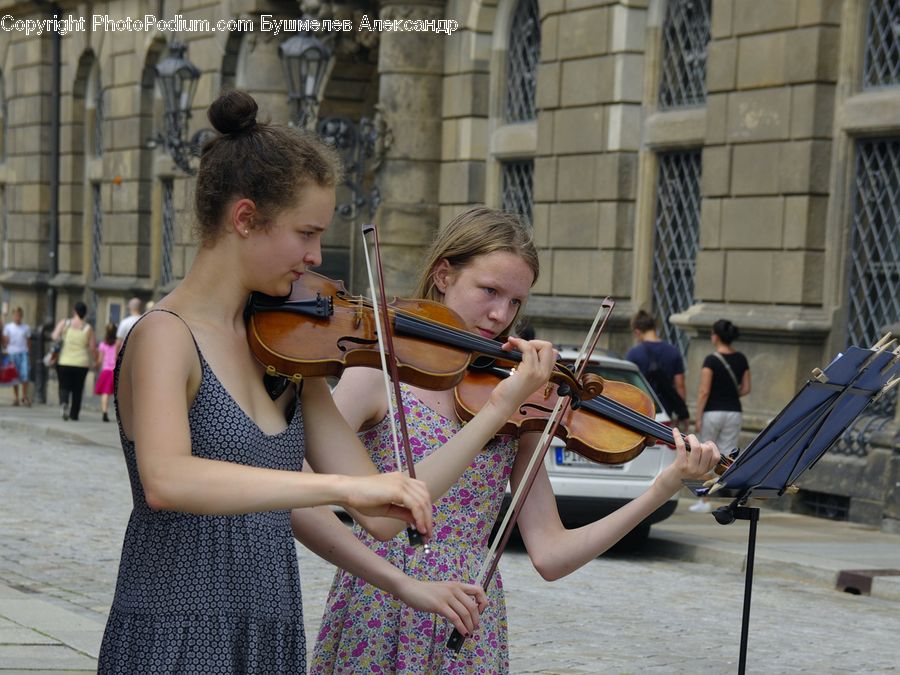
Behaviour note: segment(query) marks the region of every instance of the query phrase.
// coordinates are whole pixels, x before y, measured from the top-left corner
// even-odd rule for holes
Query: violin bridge
[[[828,379],[822,369],[817,367],[812,370],[812,377],[819,382],[824,384],[828,383]]]
[[[356,307],[355,320],[355,324],[354,328],[357,329],[359,328],[362,322],[363,316],[363,311],[362,302],[358,302]]]

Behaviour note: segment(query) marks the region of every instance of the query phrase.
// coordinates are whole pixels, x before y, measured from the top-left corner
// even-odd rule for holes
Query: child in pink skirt
[[[117,324],[110,323],[106,325],[105,338],[98,346],[96,367],[100,370],[95,383],[95,393],[101,397],[102,418],[104,422],[109,422],[108,412],[110,395],[114,394],[114,371],[116,363],[116,338]]]

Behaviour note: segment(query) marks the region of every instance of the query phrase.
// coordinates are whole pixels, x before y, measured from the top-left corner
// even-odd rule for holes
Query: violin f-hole
[[[529,409],[537,411],[541,413],[549,414],[552,412],[552,408],[542,406],[531,403],[526,403],[519,407],[519,414],[526,416],[528,415],[528,411]]]
[[[344,343],[349,343],[352,345],[362,345],[371,346],[377,344],[377,340],[373,339],[368,339],[349,336],[340,337],[336,342],[336,346],[340,351],[345,352],[354,347],[345,345]]]

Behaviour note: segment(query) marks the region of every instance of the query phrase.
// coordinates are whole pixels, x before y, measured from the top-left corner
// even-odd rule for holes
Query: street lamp
[[[333,63],[332,50],[322,41],[307,33],[298,33],[281,44],[279,50],[288,89],[289,98],[292,108],[292,123],[300,128],[308,129],[313,126],[317,117],[319,99]]]
[[[190,157],[199,155],[203,143],[213,132],[209,129],[203,129],[195,133],[190,140],[186,140],[192,105],[201,71],[185,57],[187,46],[179,42],[174,42],[169,45],[169,55],[154,66],[157,82],[163,97],[164,107],[164,124],[163,133],[148,139],[148,147],[153,148],[161,144],[172,158],[176,166],[187,174],[193,175],[197,172],[190,166]]]
[[[375,213],[381,200],[379,188],[374,184],[367,193],[364,186],[367,165],[371,164],[371,171],[377,172],[391,141],[391,133],[382,115],[377,112],[373,120],[363,116],[358,123],[346,117],[334,117],[318,118],[318,107],[334,62],[332,49],[312,34],[303,32],[293,36],[281,44],[279,48],[287,85],[289,101],[292,107],[292,125],[299,128],[315,130],[324,141],[338,151],[344,160],[345,184],[352,193],[351,201],[336,205],[336,209],[341,216],[353,220],[361,207],[368,206],[370,218]]]

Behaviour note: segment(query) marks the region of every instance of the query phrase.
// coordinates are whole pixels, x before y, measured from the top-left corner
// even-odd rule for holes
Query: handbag
[[[50,367],[56,364],[62,347],[61,341],[54,341],[49,349],[43,358],[43,362],[45,366]]]
[[[69,327],[70,321],[66,319],[65,328],[60,339],[53,341],[49,349],[43,358],[43,362],[46,367],[51,367],[58,362],[59,354],[62,349],[64,339]]]
[[[11,358],[7,355],[3,355],[2,364],[0,367],[0,384],[7,384],[16,382],[20,379],[19,374]]]

